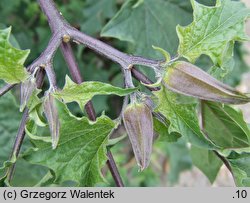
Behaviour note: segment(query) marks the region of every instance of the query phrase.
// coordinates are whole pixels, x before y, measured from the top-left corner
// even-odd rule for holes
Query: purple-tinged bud
[[[187,62],[180,61],[174,63],[167,68],[165,75],[162,81],[164,86],[169,89],[173,91],[181,94],[198,98],[203,100],[207,100],[231,104],[242,104],[250,102],[250,98],[231,87],[222,83],[211,76],[207,73],[196,66]]]
[[[58,114],[55,102],[55,99],[51,93],[48,93],[45,97],[43,104],[44,112],[48,122],[52,139],[52,147],[54,150],[57,146],[59,139],[59,132],[60,126]]]
[[[130,140],[134,153],[138,166],[139,164],[140,170],[147,168],[150,162],[150,158],[152,150],[153,140],[153,122],[152,113],[150,109],[146,104],[142,103],[133,103],[128,105],[125,109],[123,113],[123,121]]]
[[[20,102],[20,111],[22,112],[26,106],[33,92],[36,88],[37,87],[36,85],[36,81],[35,77],[32,76],[29,78],[21,84]]]

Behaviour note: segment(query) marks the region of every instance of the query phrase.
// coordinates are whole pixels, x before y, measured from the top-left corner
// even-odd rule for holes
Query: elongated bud
[[[59,132],[60,126],[57,109],[55,104],[55,100],[52,94],[50,93],[48,93],[45,98],[45,99],[43,103],[44,112],[47,119],[49,125],[50,131],[52,138],[52,147],[54,150],[57,146],[59,139]]]
[[[152,148],[153,140],[153,120],[151,111],[147,105],[143,103],[132,103],[127,106],[123,113],[123,121],[130,140],[135,156],[137,163],[142,171],[144,169],[149,165]]]
[[[27,104],[33,92],[36,88],[36,81],[35,77],[32,76],[29,78],[21,84],[20,107],[20,111],[22,112]]]
[[[176,62],[167,68],[167,71],[163,79],[163,84],[169,89],[175,92],[189,96],[195,97],[203,100],[207,100],[231,104],[243,104],[249,102],[250,98],[227,85],[226,85],[219,81],[214,78],[207,73],[202,70],[194,65],[187,62],[182,61],[180,62]]]

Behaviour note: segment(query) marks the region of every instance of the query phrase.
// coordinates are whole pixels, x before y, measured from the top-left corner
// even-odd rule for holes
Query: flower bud
[[[48,93],[45,98],[45,99],[43,103],[44,112],[47,119],[49,125],[50,131],[52,138],[52,147],[54,150],[57,146],[59,139],[59,132],[60,126],[57,109],[55,104],[55,100],[52,94],[50,93]]]
[[[207,100],[231,104],[243,104],[249,102],[250,98],[227,85],[226,85],[219,81],[214,78],[204,71],[194,65],[187,62],[182,61],[180,62],[176,62],[167,68],[167,70],[163,79],[163,83],[165,87],[173,91],[181,94],[198,98],[203,100]]]
[[[29,78],[21,84],[20,101],[20,111],[22,112],[26,106],[33,92],[36,88],[36,81],[35,77],[32,76]]]
[[[132,103],[127,106],[123,113],[123,121],[132,146],[137,163],[142,171],[144,169],[149,165],[152,148],[153,140],[153,121],[152,114],[150,109],[146,104],[142,103]]]

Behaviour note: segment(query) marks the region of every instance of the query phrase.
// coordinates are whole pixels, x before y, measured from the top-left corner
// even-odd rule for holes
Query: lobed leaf
[[[83,110],[88,101],[92,99],[95,95],[110,95],[114,94],[120,96],[125,96],[137,90],[137,88],[125,89],[113,86],[112,85],[100,82],[93,82],[95,81],[89,82],[84,82],[81,84],[77,84],[72,81],[67,75],[66,78],[66,82],[64,87],[62,91],[57,91],[53,94],[58,98],[63,99],[64,102],[69,103],[75,101],[78,103],[82,110]]]
[[[172,132],[170,134],[168,131],[170,124],[170,122],[169,121],[165,119],[164,121],[161,120],[156,117],[153,118],[153,122],[154,132],[159,136],[157,140],[157,141],[162,142],[176,142],[181,136],[180,134],[176,132]]]
[[[190,142],[194,145],[202,148],[213,149],[217,148],[217,146],[214,146],[210,141],[206,140],[204,136],[200,130],[198,119],[196,112],[196,105],[194,104],[183,104],[178,102],[176,98],[176,94],[170,91],[163,86],[162,86],[161,90],[154,92],[154,94],[156,97],[158,101],[158,105],[155,111],[159,112],[165,116],[165,117],[170,120],[169,133],[176,132],[182,135],[187,137],[189,141]]]
[[[50,143],[37,139],[31,141],[36,145],[36,150],[26,154],[25,159],[32,163],[47,166],[55,172],[56,179],[56,183],[61,183],[69,180],[77,182],[81,186],[93,186],[97,183],[105,181],[100,171],[107,159],[106,154],[106,146],[108,143],[108,139],[110,132],[117,126],[112,120],[105,116],[101,116],[94,122],[89,121],[86,117],[78,118],[72,115],[64,104],[58,101],[57,105],[60,124],[60,139],[56,149],[52,150]]]
[[[113,37],[118,39],[124,41],[130,42],[133,46],[133,54],[141,55],[147,57],[160,57],[161,55],[156,52],[152,49],[152,45],[161,47],[170,52],[170,54],[175,54],[178,46],[178,38],[175,29],[177,24],[186,24],[192,21],[192,17],[191,12],[187,11],[186,7],[186,3],[190,4],[189,2],[185,2],[177,0],[168,1],[162,0],[145,0],[136,5],[137,1],[131,0],[127,0],[123,5],[120,10],[108,23],[103,29],[100,36],[109,37]]]
[[[188,59],[189,61],[194,62],[200,55],[204,54],[209,56],[215,64],[221,65],[223,62],[223,54],[228,48],[228,47],[232,41],[241,41],[249,39],[245,32],[245,21],[250,14],[250,10],[246,8],[243,3],[229,0],[216,0],[216,6],[210,7],[200,4],[194,0],[191,0],[192,5],[193,9],[193,22],[189,25],[185,27],[178,26],[177,31],[180,43],[178,50],[179,55],[184,57]],[[232,55],[232,49],[231,51],[231,57]]]
[[[23,65],[25,61],[29,54],[29,50],[20,50],[16,48],[15,48],[9,43],[9,39],[11,30],[11,28],[6,28],[8,29],[0,30],[0,79],[4,80],[7,83],[12,84],[19,83],[25,80],[28,76],[28,74],[26,70]]]

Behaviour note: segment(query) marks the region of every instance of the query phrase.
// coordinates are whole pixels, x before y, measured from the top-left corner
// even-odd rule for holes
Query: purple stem
[[[146,84],[153,84],[153,82],[146,76],[138,70],[134,68],[132,68],[131,73],[132,71],[132,76],[139,81],[140,81]],[[159,88],[151,87],[147,87],[148,89],[152,91],[156,91],[160,89]]]
[[[74,81],[78,84],[82,83],[83,82],[83,78],[82,78],[80,70],[77,63],[76,63],[71,46],[69,43],[62,43],[60,48],[61,48],[62,53],[67,64],[71,75]]]
[[[17,158],[19,154],[21,148],[25,135],[25,126],[28,119],[28,114],[29,112],[27,108],[25,108],[17,134],[15,140],[13,147],[12,152],[10,156],[10,160],[16,157]],[[37,87],[40,88],[42,87],[44,78],[45,75],[44,70],[40,69],[37,75]],[[16,163],[15,165],[15,163],[9,167],[7,171],[7,180],[10,182],[12,180],[14,173]]]
[[[62,43],[61,46],[61,50],[65,60],[67,64],[71,75],[75,83],[80,84],[84,81],[81,75],[80,70],[78,66],[74,57],[72,49],[70,44],[68,43]],[[96,119],[96,114],[93,105],[91,101],[90,101],[86,104],[85,109],[87,114],[90,120],[95,121]]]
[[[25,136],[25,126],[28,119],[28,109],[26,108],[25,107],[21,121],[16,137],[12,151],[10,158],[10,160],[14,158],[15,157],[17,158],[19,154],[21,147],[22,144]],[[9,167],[7,173],[7,180],[10,182],[12,180],[16,164],[15,163]]]
[[[12,89],[16,84],[8,84],[6,85],[0,89],[0,98],[2,96]]]
[[[84,45],[88,47],[94,51],[104,56],[121,65],[123,69],[127,69],[131,65],[140,65],[147,66],[153,68],[159,68],[161,61],[149,59],[138,56],[132,56],[124,53],[105,43],[99,40],[85,34],[79,31],[68,24],[63,17],[58,11],[53,1],[51,0],[37,0],[45,15],[47,16],[49,24],[53,33],[56,34],[62,38],[63,36],[67,35],[75,41]]]
[[[107,154],[109,158],[109,161],[107,163],[108,166],[114,179],[117,186],[120,187],[124,187],[124,183],[123,183],[120,175],[118,170],[114,159],[112,154],[110,150],[108,148]]]

